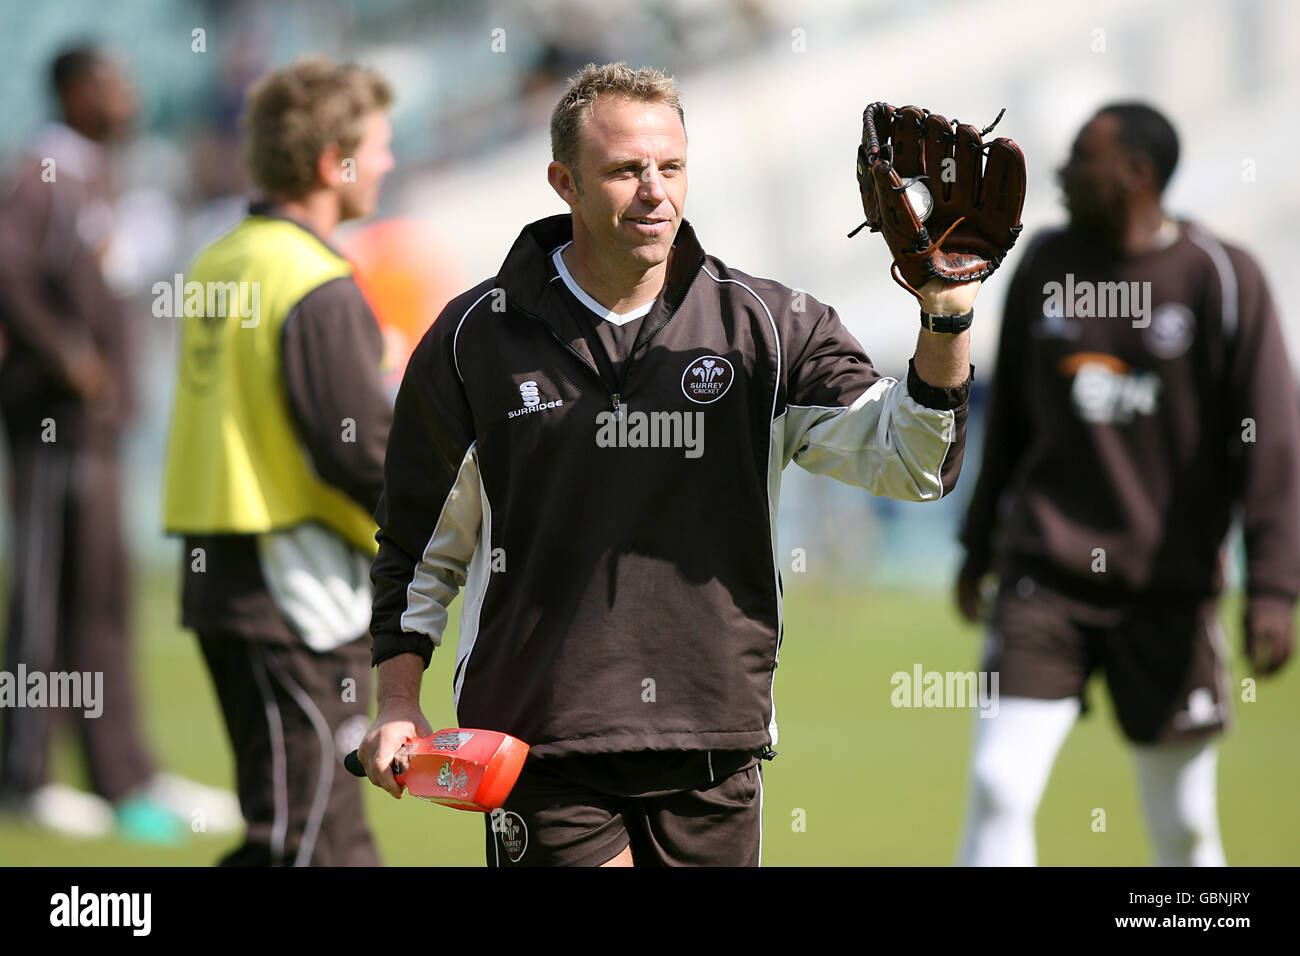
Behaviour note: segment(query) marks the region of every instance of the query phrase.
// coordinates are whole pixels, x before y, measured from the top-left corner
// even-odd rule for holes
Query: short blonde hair
[[[684,116],[675,79],[657,69],[646,67],[632,69],[624,62],[603,65],[589,64],[570,80],[569,86],[552,113],[550,130],[553,159],[565,165],[576,178],[581,128],[600,95],[614,95],[633,100],[663,104],[675,110],[685,130]]]
[[[365,119],[370,113],[387,108],[393,98],[391,87],[379,73],[352,63],[342,64],[318,57],[305,59],[261,78],[248,92],[244,117],[247,157],[254,181],[267,192],[299,198],[316,186],[316,164],[324,149],[336,143],[345,155],[352,153],[362,140]]]

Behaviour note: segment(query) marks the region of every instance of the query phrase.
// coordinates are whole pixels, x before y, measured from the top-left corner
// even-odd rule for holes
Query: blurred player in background
[[[0,398],[12,472],[14,547],[5,658],[7,673],[73,671],[103,675],[102,715],[91,719],[74,709],[93,790],[116,807],[116,824],[127,839],[172,842],[188,831],[193,810],[204,809],[210,833],[239,825],[232,795],[157,770],[137,720],[128,620],[129,564],[122,528],[119,445],[132,416],[133,395],[128,324],[122,303],[110,290],[100,266],[115,233],[106,149],[131,127],[137,112],[135,94],[122,64],[90,45],[66,49],[53,62],[51,75],[61,117],[42,128],[0,191],[0,321],[5,347],[0,368]],[[42,825],[68,833],[101,836],[115,824],[112,808],[102,800],[47,781],[52,709],[46,707],[5,707],[0,779],[5,805]]]
[[[1084,126],[1060,175],[1070,220],[1067,228],[1041,234],[1027,249],[1009,288],[980,475],[961,536],[967,555],[956,586],[960,611],[972,623],[982,620],[981,581],[991,569],[1001,579],[991,613],[984,668],[1001,673],[999,715],[977,719],[966,830],[959,860],[966,865],[1034,865],[1034,818],[1056,755],[1081,710],[1087,677],[1102,669],[1123,732],[1133,744],[1147,825],[1160,865],[1224,865],[1216,808],[1216,738],[1231,719],[1226,654],[1215,607],[1223,582],[1225,540],[1235,507],[1241,507],[1246,551],[1245,649],[1257,674],[1274,674],[1291,655],[1293,606],[1300,587],[1300,420],[1294,383],[1276,312],[1260,268],[1249,254],[1165,213],[1160,200],[1178,159],[1177,133],[1162,115],[1142,103],[1105,106]]]
[[[379,860],[361,807],[359,782],[341,770],[341,756],[356,746],[365,728],[370,689],[368,632],[370,601],[369,562],[375,551],[373,512],[381,494],[383,453],[392,411],[381,380],[383,339],[346,259],[329,243],[338,223],[373,213],[382,179],[391,168],[388,83],[371,70],[315,59],[267,75],[249,93],[245,118],[250,166],[263,195],[237,227],[199,252],[185,276],[205,297],[201,315],[186,315],[167,464],[165,521],[168,532],[185,535],[182,623],[196,631],[214,681],[235,753],[239,796],[248,827],[245,843],[222,861],[227,865],[374,865]]]

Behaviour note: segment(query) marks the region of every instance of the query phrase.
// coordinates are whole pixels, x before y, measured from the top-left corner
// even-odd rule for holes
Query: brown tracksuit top
[[[642,321],[637,344],[619,368],[593,358],[590,338],[571,334],[571,296],[556,276],[552,254],[572,238],[571,218],[562,214],[526,226],[496,276],[452,300],[414,352],[397,398],[385,467],[372,625],[374,663],[411,651],[428,660],[444,631],[449,603],[465,587],[454,684],[459,723],[519,735],[538,757],[636,751],[754,750],[776,742],[772,683],[783,632],[775,523],[781,470],[791,461],[879,494],[915,501],[935,500],[953,488],[961,463],[970,382],[952,390],[928,387],[910,370],[905,383],[881,376],[830,307],[775,282],[746,275],[704,252],[688,222],[680,226],[664,291]]]
[[[110,194],[101,150],[61,124],[49,125],[27,155],[0,181],[0,330],[4,335],[4,350],[0,364],[0,401],[12,428],[29,428],[47,417],[59,421],[60,437],[85,438],[93,431],[111,442],[130,417],[134,398],[129,328],[121,301],[107,286],[97,257],[108,237],[104,232]],[[70,369],[77,357],[89,353],[103,360],[111,377],[112,402],[96,409],[93,426],[86,424],[87,411],[69,382]]]
[[[1107,255],[1077,232],[1061,229],[1040,235],[1027,251],[1009,287],[980,473],[960,538],[975,566],[1026,569],[1082,596],[1119,599],[1148,590],[1192,597],[1216,594],[1223,585],[1221,552],[1235,505],[1243,509],[1248,593],[1294,599],[1300,589],[1300,407],[1276,312],[1260,268],[1248,253],[1218,240],[1194,223],[1182,222],[1171,246],[1126,259]]]

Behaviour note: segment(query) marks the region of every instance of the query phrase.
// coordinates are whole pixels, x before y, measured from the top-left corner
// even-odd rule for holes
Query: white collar
[[[619,314],[604,307],[580,287],[569,272],[561,254],[572,242],[568,242],[556,249],[551,256],[560,278],[579,301],[601,319],[620,326],[641,318],[648,314],[655,302],[652,301],[627,313]]]
[[[1156,249],[1162,249],[1170,247],[1178,240],[1180,233],[1179,225],[1175,220],[1165,217],[1155,237],[1156,245]]]
[[[105,150],[103,146],[86,137],[61,121],[52,121],[43,125],[34,136],[31,151],[36,155],[54,158],[61,168],[58,172],[66,172],[74,178],[84,181],[95,178],[104,163]]]

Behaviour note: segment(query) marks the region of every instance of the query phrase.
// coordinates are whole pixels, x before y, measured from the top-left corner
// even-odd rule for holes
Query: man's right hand
[[[988,570],[967,559],[958,574],[956,585],[956,599],[959,611],[966,621],[973,624],[981,623],[985,617],[987,605],[982,592],[982,585]]]
[[[1294,604],[1290,599],[1266,596],[1255,596],[1248,600],[1245,616],[1244,631],[1246,653],[1254,672],[1262,676],[1271,675],[1279,671],[1292,655],[1294,644]]]
[[[93,408],[107,400],[111,394],[112,384],[109,368],[92,350],[74,352],[66,361],[62,370],[63,377],[71,391],[85,404]]]
[[[434,732],[421,710],[418,701],[405,698],[389,698],[381,704],[379,712],[358,748],[358,757],[370,781],[400,800],[404,789],[396,783],[392,766],[394,756],[407,739],[429,736]]]

